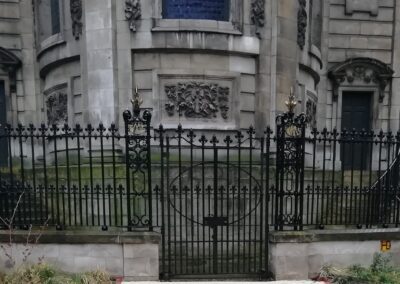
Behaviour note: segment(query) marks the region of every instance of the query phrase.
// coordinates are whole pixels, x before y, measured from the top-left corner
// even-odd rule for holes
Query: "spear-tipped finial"
[[[140,112],[140,106],[142,105],[143,101],[143,100],[140,96],[138,90],[138,86],[136,86],[135,91],[135,93],[133,99],[132,98],[131,102],[133,106],[133,110],[135,114],[141,113]]]
[[[285,105],[287,106],[289,113],[294,113],[294,110],[297,105],[297,101],[295,96],[294,93],[293,88],[292,86],[290,90],[290,94],[288,100],[289,101],[285,101]]]

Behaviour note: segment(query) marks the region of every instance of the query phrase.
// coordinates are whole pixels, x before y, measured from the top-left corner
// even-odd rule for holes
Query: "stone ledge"
[[[269,236],[269,243],[309,243],[314,242],[345,241],[362,241],[385,240],[400,240],[400,229],[366,229],[358,230],[354,229],[346,230],[319,230],[303,231],[271,232]]]
[[[159,233],[153,232],[107,232],[85,231],[44,231],[38,242],[40,244],[159,244],[161,237]],[[13,243],[26,243],[28,235],[28,231],[17,231],[13,233]],[[9,235],[8,231],[0,231],[0,243],[9,243]],[[30,235],[31,238],[35,238],[39,233],[38,231],[32,231]]]

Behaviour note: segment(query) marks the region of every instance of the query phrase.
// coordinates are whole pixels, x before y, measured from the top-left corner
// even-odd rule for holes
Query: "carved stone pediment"
[[[338,90],[340,86],[377,86],[379,89],[379,101],[382,102],[384,97],[386,87],[391,81],[394,71],[386,64],[375,59],[367,58],[352,58],[331,68],[327,76],[331,79],[333,86],[333,95],[336,100],[338,96]]]
[[[14,73],[15,72],[17,68],[21,66],[21,62],[17,56],[16,56],[11,52],[4,48],[0,47],[0,68],[10,73]]]

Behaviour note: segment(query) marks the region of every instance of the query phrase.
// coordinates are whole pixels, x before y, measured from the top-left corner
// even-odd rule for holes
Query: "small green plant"
[[[325,281],[329,283],[346,284],[355,284],[353,283],[362,284],[366,283],[377,284],[400,284],[400,268],[396,268],[390,265],[390,257],[387,255],[376,253],[374,256],[373,261],[370,267],[366,268],[356,265],[348,268],[342,269],[336,268],[332,266],[324,266],[316,280],[321,280]]]
[[[55,269],[51,266],[47,264],[37,264],[29,267],[19,269],[8,275],[0,277],[0,284],[22,284],[20,283],[29,284],[111,284],[110,276],[106,273],[100,270],[96,271],[73,275],[64,273],[59,271]]]

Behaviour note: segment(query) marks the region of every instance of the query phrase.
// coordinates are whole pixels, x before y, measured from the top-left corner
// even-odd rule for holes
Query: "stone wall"
[[[6,84],[6,94],[7,120],[12,123],[37,122],[36,112],[37,108],[36,93],[36,83],[38,77],[36,73],[34,57],[35,54],[33,29],[34,25],[34,21],[32,5],[32,1],[15,1],[17,0],[6,1],[2,0],[0,3],[0,47],[7,49],[19,58],[22,62],[22,67],[18,69],[16,76],[16,82],[11,82],[15,79],[9,77],[8,71],[0,69],[0,80],[4,80]]]
[[[381,1],[373,0],[364,1],[350,0],[330,0],[325,4],[324,19],[323,55],[325,75],[331,67],[348,59],[359,57],[365,57],[378,60],[391,66],[393,62],[393,51],[394,15],[395,0],[385,0]],[[329,129],[336,127],[340,129],[341,111],[342,113],[340,90],[338,97],[333,96],[334,88],[329,79],[325,82],[326,77],[323,74],[324,78],[319,90],[323,96],[319,109],[319,114]],[[373,100],[372,128],[387,130],[391,128],[389,124],[390,102],[390,86],[385,89],[386,94],[382,102],[379,103],[375,92]],[[353,90],[373,90],[374,87],[361,82],[355,82],[344,87]]]
[[[139,86],[144,102],[143,107],[152,109],[153,113],[152,124],[157,127],[161,122],[166,127],[176,127],[179,122],[186,128],[217,129],[230,129],[247,128],[254,124],[255,100],[256,64],[254,59],[250,57],[216,54],[188,53],[184,54],[176,53],[138,53],[133,53],[133,84]],[[193,110],[190,114],[186,108],[179,113],[178,102],[174,100],[171,88],[178,88],[180,87],[193,95],[186,98],[196,103],[196,98],[203,101],[197,101],[198,105],[193,106]],[[205,98],[208,93],[214,96],[214,87],[217,97],[214,102]],[[197,96],[195,92],[201,92]]]
[[[392,257],[393,265],[400,265],[400,229],[366,229],[364,230],[336,230],[297,232],[274,232],[270,234],[270,267],[272,272],[277,280],[308,279],[317,275],[323,265],[332,265],[338,268],[343,268],[355,265],[369,266],[372,262],[374,254],[380,252],[381,245],[380,240],[386,240],[391,241],[391,250],[387,253]]]
[[[127,280],[142,280],[147,281],[159,279],[159,235],[155,233],[138,232],[134,233],[98,232],[44,232],[40,238],[38,244],[32,244],[31,254],[24,263],[23,259],[23,254],[29,246],[26,245],[27,236],[26,232],[18,232],[14,234],[11,250],[13,258],[16,262],[15,268],[25,264],[32,264],[36,263],[40,260],[68,273],[75,273],[86,272],[99,269],[105,270],[113,277],[123,277]],[[11,269],[9,260],[4,253],[0,253],[0,272],[7,272]],[[4,245],[8,244],[8,233],[3,231],[0,235],[0,245]],[[32,232],[31,237],[31,244],[37,236],[38,232]]]

